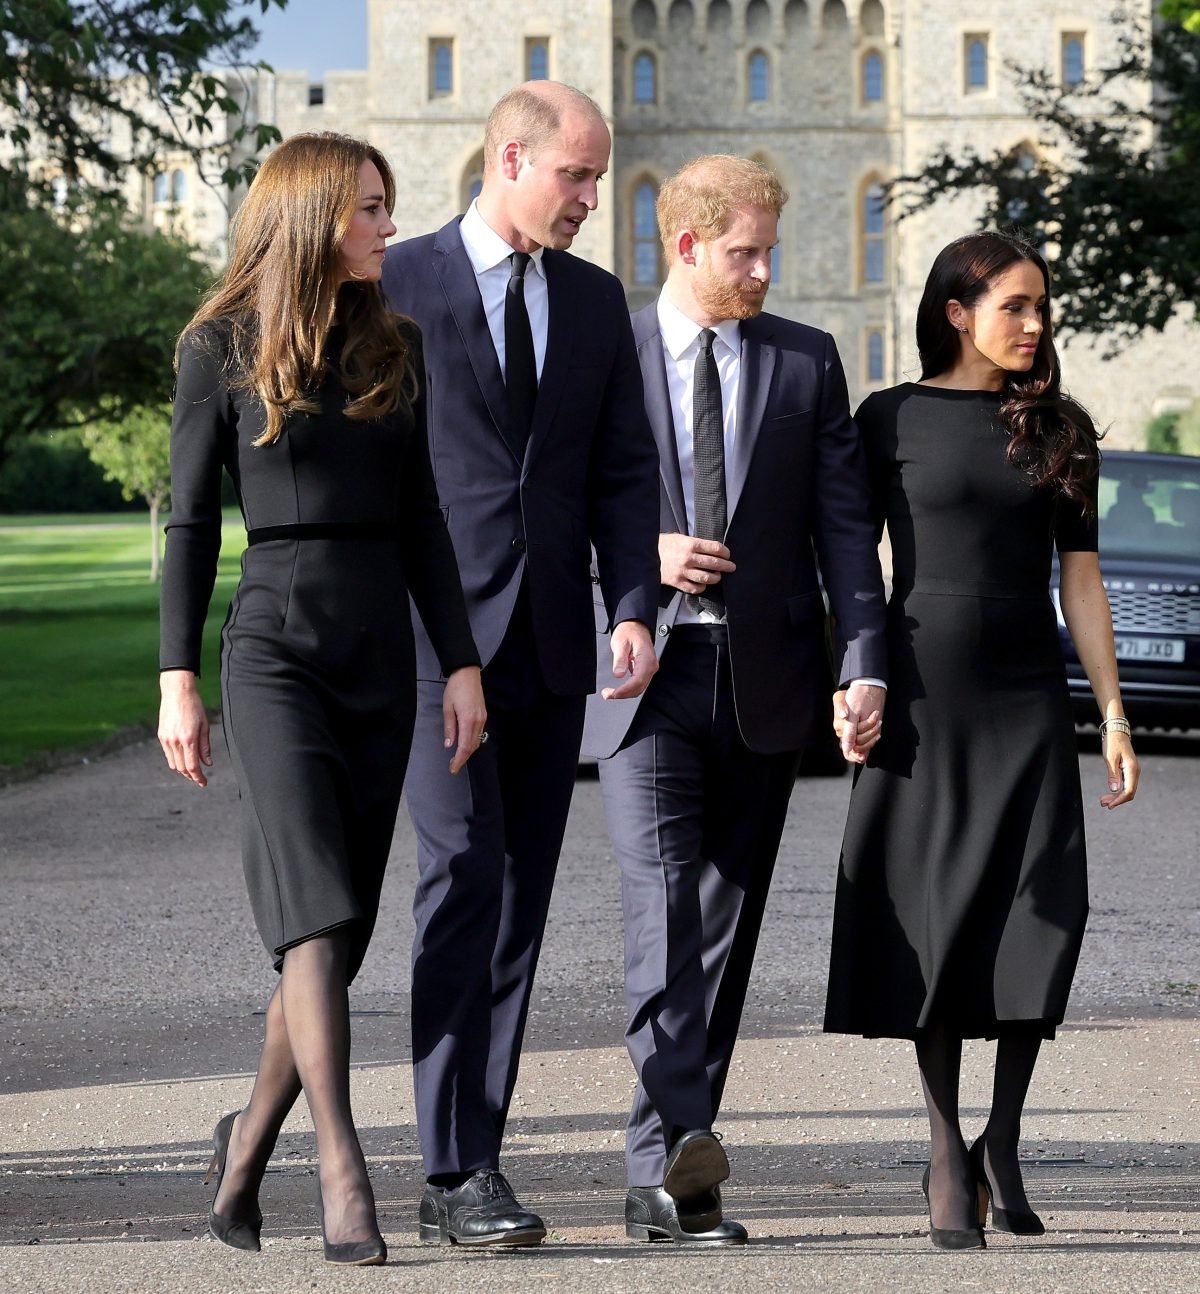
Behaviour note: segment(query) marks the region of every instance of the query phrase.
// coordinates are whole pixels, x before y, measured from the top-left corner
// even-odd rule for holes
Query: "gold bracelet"
[[[1113,731],[1120,732],[1131,736],[1131,726],[1125,717],[1114,717],[1103,720],[1098,727],[1102,737]]]

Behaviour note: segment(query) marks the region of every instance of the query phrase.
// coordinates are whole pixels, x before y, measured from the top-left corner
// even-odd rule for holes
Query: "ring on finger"
[[[480,733],[477,744],[481,746],[487,742],[489,737],[489,731],[485,730]]]

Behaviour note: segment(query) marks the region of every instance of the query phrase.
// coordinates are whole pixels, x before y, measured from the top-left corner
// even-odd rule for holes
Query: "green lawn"
[[[39,754],[95,743],[131,725],[155,723],[157,713],[157,654],[158,586],[148,580],[150,543],[148,518],[116,513],[106,517],[0,517],[0,766],[14,767]],[[237,513],[228,516],[216,590],[207,624],[201,688],[209,706],[218,704],[219,630],[237,577],[244,536]]]

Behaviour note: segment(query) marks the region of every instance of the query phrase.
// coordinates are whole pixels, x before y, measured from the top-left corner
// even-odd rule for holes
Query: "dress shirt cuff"
[[[881,688],[886,691],[887,689],[887,684],[883,679],[872,677],[853,678],[847,686],[851,686],[857,683],[869,686],[873,686]]]

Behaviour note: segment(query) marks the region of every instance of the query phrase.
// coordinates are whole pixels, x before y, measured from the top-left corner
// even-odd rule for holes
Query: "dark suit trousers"
[[[413,949],[412,1014],[414,1081],[419,1137],[427,1176],[497,1167],[505,1123],[515,1084],[532,984],[573,789],[583,725],[584,697],[558,697],[547,690],[538,666],[527,600],[522,591],[500,649],[483,672],[489,738],[456,777],[447,772],[451,753],[443,747],[442,684],[419,682],[416,728],[405,793],[417,837],[419,878],[414,903],[416,930]]]
[[[727,646],[699,627],[675,630],[621,749],[599,767],[609,829],[621,870],[625,933],[626,1041],[639,1079],[627,1128],[627,1164],[631,1186],[659,1185],[670,1145],[684,1130],[711,1127],[718,1111],[737,1034],[770,881],[798,764],[797,754],[761,755],[748,750],[737,728]]]

